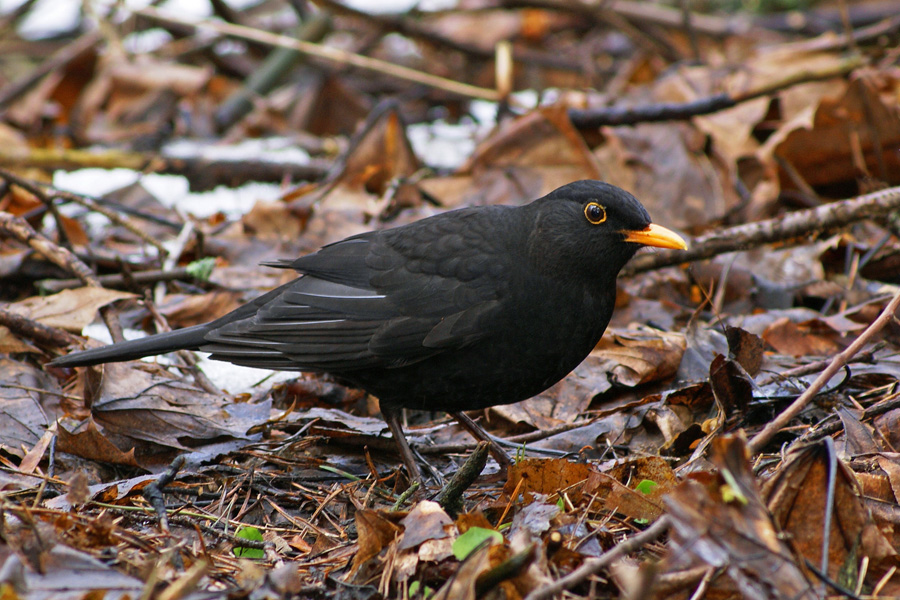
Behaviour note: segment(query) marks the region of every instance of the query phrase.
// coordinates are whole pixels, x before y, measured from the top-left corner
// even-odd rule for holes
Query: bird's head
[[[683,250],[687,248],[685,241],[673,231],[652,223],[649,214],[637,199],[629,193],[615,186],[596,180],[582,180],[561,187],[528,206],[536,212],[529,242],[529,256],[548,273],[584,274],[592,279],[614,279],[619,271],[642,245]]]

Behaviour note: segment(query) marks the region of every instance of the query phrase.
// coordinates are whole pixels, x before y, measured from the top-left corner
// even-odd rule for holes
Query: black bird
[[[444,410],[458,417],[465,411],[521,401],[538,394],[564,377],[589,354],[601,337],[613,313],[618,272],[642,245],[685,250],[685,241],[675,233],[652,223],[644,207],[629,193],[600,181],[585,180],[568,184],[525,206],[482,206],[451,211],[399,227],[352,236],[301,258],[265,264],[295,270],[302,276],[209,323],[55,358],[50,365],[68,367],[129,360],[184,349],[208,351],[213,359],[254,367],[329,373],[376,396],[411,477],[421,477],[399,423],[399,409]]]

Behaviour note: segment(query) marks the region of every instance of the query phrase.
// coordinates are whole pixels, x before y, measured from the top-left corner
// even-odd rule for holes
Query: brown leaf
[[[89,239],[87,234],[79,221],[63,215],[59,215],[59,221],[64,228],[66,237],[73,246],[83,247],[89,245]]]
[[[604,500],[604,506],[609,510],[637,519],[654,520],[665,512],[660,497],[654,497],[631,488],[611,478],[607,483],[609,488]],[[636,480],[635,484],[640,483]]]
[[[491,552],[492,546],[488,545],[475,551],[464,561],[456,572],[438,591],[431,600],[476,600],[476,585],[478,577],[491,566]]]
[[[92,485],[88,487],[87,499],[110,504],[124,504],[123,500],[140,495],[146,486],[158,480],[160,475],[154,474],[147,474],[123,480],[118,480]],[[73,504],[66,494],[49,500],[44,503],[45,507],[60,510],[69,510],[73,509]]]
[[[357,529],[359,549],[353,559],[350,571],[351,575],[358,573],[365,563],[375,557],[397,537],[403,532],[403,528],[394,523],[392,519],[396,519],[402,516],[397,513],[388,513],[367,509],[359,509],[355,515],[355,520]]]
[[[248,430],[253,426],[265,421],[270,413],[265,404],[233,403],[221,395],[212,394],[179,379],[157,366],[139,362],[104,364],[97,394],[91,410],[92,417],[121,450],[137,449],[137,456],[142,463],[157,455],[163,460],[173,450],[183,451],[213,440],[248,439]]]
[[[538,459],[530,458],[518,462],[510,466],[507,481],[504,487],[504,492],[511,496],[519,493],[523,494],[526,503],[531,503],[534,493],[552,495],[550,500],[555,501],[557,495],[564,492],[575,505],[581,500],[583,485],[591,474],[591,467],[585,464],[571,462],[564,458],[554,459]]]
[[[65,496],[66,500],[70,505],[75,506],[81,505],[89,500],[89,493],[87,475],[83,472],[76,472],[69,481],[69,489]]]
[[[351,135],[357,128],[358,124],[366,118],[370,110],[370,99],[353,86],[348,85],[341,78],[330,76],[320,82],[313,81],[308,92],[298,99],[297,106],[292,110],[291,121],[299,128],[306,129],[315,136]]]
[[[656,222],[662,222],[671,227],[686,228],[704,225],[740,203],[734,191],[733,177],[727,165],[715,164],[702,150],[707,137],[688,123],[670,124],[643,123],[634,126],[603,128],[604,143],[593,150],[602,166],[603,179],[628,190],[641,200]]]
[[[617,384],[632,387],[672,377],[677,371],[686,347],[686,340],[684,334],[655,331],[624,331],[619,330],[606,333],[592,355],[611,361],[617,365],[612,368],[612,380]]]
[[[26,454],[24,448],[36,448],[52,423],[60,416],[59,405],[60,387],[55,378],[37,368],[5,358],[0,358],[0,428],[0,449],[12,455],[24,459]],[[28,469],[30,464],[26,464],[23,468]],[[39,390],[47,390],[45,394]]]
[[[144,586],[142,580],[122,572],[105,562],[93,557],[89,554],[61,544],[56,544],[52,548],[44,549],[36,561],[25,568],[16,556],[12,554],[10,565],[21,576],[21,585],[27,590],[41,590],[45,598],[79,598],[85,600],[98,600],[102,598],[119,599],[139,597]],[[15,591],[11,591],[7,598],[19,598]],[[99,591],[99,588],[115,592]],[[9,590],[13,586],[4,586]]]
[[[755,478],[749,469],[746,442],[742,436],[724,436],[713,441],[711,459],[721,473],[728,473],[728,478],[703,473],[693,474],[667,497],[666,501],[673,523],[668,560],[669,568],[681,570],[702,565],[722,570],[737,587],[743,598],[788,598],[811,600],[819,597],[785,542],[775,528],[757,489]],[[707,594],[716,595],[723,583],[714,580]],[[802,518],[808,519],[809,515],[804,512]]]
[[[253,207],[249,212],[242,216],[241,221],[247,234],[261,240],[279,241],[284,240],[293,240],[301,236],[303,224],[284,202],[264,202],[260,201],[255,203]]]
[[[426,500],[416,504],[407,516],[403,518],[400,522],[404,529],[404,533],[398,544],[400,550],[410,549],[418,546],[428,540],[448,538],[447,526],[451,526],[453,522],[438,503]]]
[[[853,473],[843,462],[829,454],[823,442],[793,450],[778,471],[764,483],[762,493],[775,521],[781,529],[790,534],[794,546],[800,554],[815,565],[821,564],[823,540],[826,527],[830,528],[828,552],[828,575],[837,579],[848,560],[855,561],[857,556],[866,556],[876,562],[889,556],[894,556],[895,552],[873,522],[870,514],[859,495],[859,489]],[[825,523],[824,518],[829,486],[833,486],[834,494],[832,523]],[[833,459],[837,467],[837,479],[829,483],[829,463]]]
[[[752,385],[745,373],[735,361],[718,354],[710,366],[710,382],[714,397],[726,420],[732,421],[741,416],[749,405],[752,398]]]
[[[409,177],[421,167],[406,135],[405,127],[396,107],[384,111],[370,126],[345,159],[345,167],[340,180],[344,186],[352,190],[364,190],[377,196],[384,194],[389,183],[396,178]]]
[[[748,332],[738,327],[732,327],[726,327],[725,335],[728,341],[729,351],[733,357],[744,369],[750,376],[755,377],[759,372],[762,365],[764,345],[763,340],[758,336]]]
[[[853,458],[862,455],[876,454],[881,450],[870,427],[860,421],[858,413],[842,406],[837,406],[835,410],[841,420],[844,432],[844,439],[845,445],[844,452],[848,457]]]
[[[571,124],[564,106],[536,110],[501,124],[496,132],[479,145],[461,172],[474,174],[475,189],[470,190],[468,204],[491,204],[501,202],[512,204],[522,204],[575,180],[600,178],[601,172],[582,137]]]
[[[97,287],[80,287],[44,297],[33,297],[8,305],[7,310],[35,320],[43,324],[79,333],[96,318],[98,309],[117,300],[136,297],[134,294]]]
[[[209,322],[236,309],[242,305],[236,292],[216,291],[210,293],[185,296],[168,296],[166,303],[158,307],[159,312],[164,316],[173,329],[181,328]]]
[[[70,432],[63,426],[59,426],[59,441],[58,446],[59,450],[73,454],[80,457],[112,464],[124,465],[134,467],[140,467],[135,458],[133,448],[126,451],[121,450],[106,437],[97,427],[96,423],[91,418],[86,426],[75,432]]]
[[[590,494],[597,493],[604,499],[605,506],[630,517],[650,520],[654,520],[664,513],[662,498],[672,490],[677,483],[675,475],[667,461],[659,457],[645,457],[624,461],[616,465],[604,474],[593,474],[585,491]],[[653,482],[652,489],[646,490],[635,489],[645,481]],[[607,477],[611,481],[604,481]]]
[[[878,465],[886,474],[892,494],[892,498],[887,499],[900,504],[900,461],[895,453],[888,455],[884,454],[880,455],[876,458]]]
[[[660,457],[649,456],[625,460],[612,467],[607,474],[622,483],[634,487],[643,480],[648,480],[657,484],[657,490],[647,495],[654,499],[668,492],[670,488],[676,485],[678,481],[668,461]]]
[[[778,352],[798,357],[813,356],[826,356],[835,354],[840,348],[834,339],[835,334],[823,333],[823,327],[817,327],[815,322],[795,323],[785,316],[769,325],[763,333],[762,338]]]
[[[5,354],[10,354],[29,353],[40,354],[41,350],[15,335],[5,326],[0,326],[0,353]]]
[[[900,409],[895,409],[875,418],[873,424],[880,437],[886,441],[894,449],[900,448]]]
[[[786,123],[767,140],[762,153],[772,153],[789,162],[808,185],[818,186],[856,180],[861,166],[880,176],[894,174],[888,181],[893,185],[900,181],[896,176],[900,171],[900,156],[888,149],[900,145],[900,121],[897,117],[896,105],[892,100],[886,104],[869,77],[862,75],[845,84],[845,89],[841,95],[822,95],[817,103],[808,103],[806,111],[799,112],[796,118]],[[877,138],[873,134],[872,123],[878,123]],[[879,167],[879,161],[886,166],[885,174]]]

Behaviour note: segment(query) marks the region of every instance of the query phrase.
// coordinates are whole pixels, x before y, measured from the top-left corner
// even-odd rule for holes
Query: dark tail
[[[209,324],[203,324],[174,331],[79,352],[56,358],[47,364],[59,367],[70,367],[94,365],[103,363],[127,361],[149,356],[157,355],[183,349],[196,349],[205,343],[205,335],[210,329]]]

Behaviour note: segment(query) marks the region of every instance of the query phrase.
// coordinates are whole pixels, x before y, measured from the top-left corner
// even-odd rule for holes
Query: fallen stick
[[[664,251],[636,256],[622,271],[622,275],[631,275],[664,267],[702,260],[733,251],[744,250],[775,242],[803,241],[811,234],[820,234],[868,218],[884,216],[900,208],[900,185],[850,199],[835,202],[807,210],[796,211],[779,217],[720,230],[692,239],[688,250],[673,252]]]
[[[816,379],[797,399],[750,440],[749,447],[753,452],[758,452],[792,419],[803,410],[832,377],[842,368],[882,329],[892,320],[900,304],[900,292],[897,292],[882,312],[846,349],[836,355],[829,365]]]

